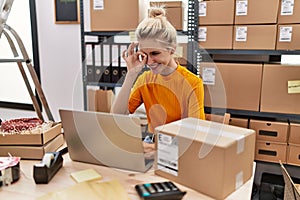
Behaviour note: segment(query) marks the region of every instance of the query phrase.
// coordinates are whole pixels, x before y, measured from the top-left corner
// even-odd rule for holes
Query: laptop
[[[133,116],[100,112],[84,111],[80,111],[61,109],[59,111],[70,158],[74,161],[77,161],[94,164],[141,172],[145,172],[152,167],[154,159],[150,159],[145,157],[143,146],[141,125],[139,117]]]

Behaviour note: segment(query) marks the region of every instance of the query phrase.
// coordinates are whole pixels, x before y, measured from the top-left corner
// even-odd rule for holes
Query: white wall
[[[40,64],[41,74],[41,83],[42,87],[55,121],[59,121],[60,119],[58,109],[62,108],[83,109],[83,94],[81,70],[81,49],[80,24],[70,25],[72,24],[63,24],[58,25],[54,23],[54,1],[36,0],[37,20]],[[3,120],[12,118],[36,116],[35,112],[19,110],[4,109],[0,108],[0,118]]]

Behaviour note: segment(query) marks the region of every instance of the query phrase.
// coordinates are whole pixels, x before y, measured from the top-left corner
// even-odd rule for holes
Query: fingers
[[[132,42],[129,46],[127,51],[128,55],[129,56],[134,54],[135,53],[135,49],[138,45],[138,42]]]

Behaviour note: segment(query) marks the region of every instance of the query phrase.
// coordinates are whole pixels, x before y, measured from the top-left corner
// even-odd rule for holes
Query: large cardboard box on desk
[[[255,134],[254,130],[242,128],[194,118],[186,118],[181,120],[157,127],[154,132],[157,134],[156,146],[157,144],[157,164],[155,167],[155,174],[174,181],[217,199],[223,199],[242,185],[252,176],[253,170],[254,153],[255,147]]]

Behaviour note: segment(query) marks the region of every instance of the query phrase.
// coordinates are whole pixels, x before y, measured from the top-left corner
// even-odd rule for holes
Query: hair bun
[[[164,8],[162,7],[151,7],[149,11],[149,17],[152,18],[160,17],[164,17],[166,16],[166,12]]]

